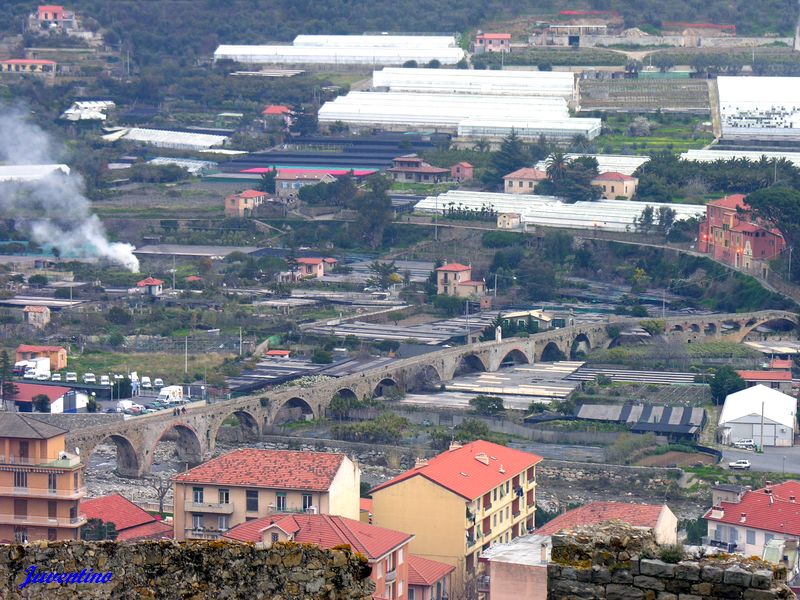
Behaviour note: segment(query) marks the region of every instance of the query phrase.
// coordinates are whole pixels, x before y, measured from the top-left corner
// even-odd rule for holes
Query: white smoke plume
[[[40,180],[0,184],[0,217],[14,219],[16,227],[26,232],[37,244],[56,247],[63,256],[80,258],[87,257],[102,258],[120,265],[133,272],[139,272],[139,261],[133,253],[134,245],[109,241],[102,223],[96,215],[92,214],[90,201],[85,197],[82,178],[73,170],[69,176],[55,174]],[[59,156],[64,152],[57,151],[49,135],[29,120],[29,115],[17,108],[0,106],[0,165],[60,164]]]

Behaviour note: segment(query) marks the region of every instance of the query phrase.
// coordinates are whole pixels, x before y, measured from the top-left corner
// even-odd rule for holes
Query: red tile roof
[[[262,532],[271,527],[278,527],[288,534],[292,534],[294,542],[315,544],[325,549],[344,544],[349,545],[353,550],[363,554],[373,561],[379,559],[395,549],[409,542],[415,536],[404,533],[368,524],[360,521],[337,516],[320,514],[293,514],[289,515],[273,515],[240,524],[228,531],[224,537],[238,541],[258,543],[262,541]]]
[[[605,172],[598,175],[594,180],[611,181],[635,181],[637,178],[618,172],[612,172]]]
[[[564,529],[568,529],[580,525],[591,525],[613,520],[619,520],[636,527],[642,527],[655,528],[664,505],[637,504],[620,502],[593,502],[578,508],[565,512],[535,531],[536,534],[545,535],[552,535]]]
[[[436,267],[436,271],[445,272],[462,272],[471,270],[471,266],[467,266],[459,263],[449,263],[437,268]]]
[[[430,165],[425,165],[410,167],[412,166],[397,166],[386,169],[387,172],[416,173],[429,174],[441,174],[450,173],[449,169],[435,167]]]
[[[484,33],[476,35],[478,39],[487,39],[510,40],[512,36],[510,33]]]
[[[80,503],[81,512],[88,518],[96,518],[106,522],[112,522],[119,533],[117,540],[128,540],[152,538],[169,538],[173,537],[172,527],[159,521],[154,517],[119,494],[85,500]]]
[[[33,397],[41,394],[45,395],[49,398],[51,403],[54,402],[72,390],[68,387],[25,383],[17,383],[16,385],[19,391],[15,397],[15,401],[20,402],[31,402]]]
[[[0,61],[0,63],[4,64],[33,65],[56,65],[56,62],[50,60],[36,59],[11,59]]]
[[[430,587],[447,575],[454,571],[455,567],[447,564],[413,555],[409,555],[408,560],[408,585]]]
[[[708,202],[706,206],[711,206],[725,208],[734,210],[741,207],[746,209],[745,198],[745,194],[731,194],[733,195],[728,195],[720,199]]]
[[[139,287],[154,286],[163,285],[163,281],[152,277],[148,277],[140,281],[135,284]]]
[[[524,167],[504,176],[503,179],[521,179],[539,181],[547,179],[547,173],[536,168]]]
[[[20,344],[16,350],[17,353],[26,352],[58,352],[65,349],[63,347],[57,346],[40,346],[34,345]]]
[[[745,381],[792,381],[792,375],[790,371],[769,371],[747,370],[738,370],[737,372]]]
[[[288,350],[280,350],[277,349],[273,350],[269,350],[265,352],[265,356],[270,356],[285,357],[290,355],[290,351]]]
[[[372,507],[373,503],[372,499],[368,498],[360,498],[360,511],[372,512]]]
[[[465,168],[473,168],[473,166],[472,164],[465,161],[461,161],[452,166],[459,166]]]
[[[295,259],[298,264],[313,265],[317,265],[323,263],[323,258],[302,257]]]
[[[427,464],[407,471],[375,487],[370,494],[416,476],[421,476],[468,500],[474,500],[514,476],[539,463],[543,457],[482,440],[478,440],[458,448],[444,452],[428,460]]]
[[[29,313],[45,313],[49,311],[49,308],[45,306],[25,306],[22,312]]]
[[[252,190],[245,190],[235,195],[241,198],[256,198],[261,197],[266,195],[266,192],[250,189]]]
[[[346,456],[342,454],[315,452],[245,449],[238,449],[216,458],[176,476],[173,481],[185,483],[191,482],[224,485],[294,490],[327,491]]]
[[[776,359],[771,359],[770,366],[771,369],[791,369],[793,366],[793,361],[790,359]]]
[[[262,110],[262,115],[282,115],[290,113],[291,109],[287,106],[283,105],[268,105]]]
[[[127,541],[147,539],[169,539],[173,538],[173,527],[157,520],[152,521],[152,522],[130,528],[120,533],[116,539],[119,541]]]
[[[185,281],[190,282],[196,282],[201,281],[204,279],[202,277],[194,275],[190,275],[190,276],[185,277]]]
[[[308,169],[279,169],[275,179],[313,180],[322,180],[331,177],[335,174],[335,171],[318,170]],[[252,170],[242,171],[245,172],[252,172]],[[342,175],[347,173],[346,170]]]
[[[792,480],[772,486],[772,501],[764,488],[745,492],[740,502],[720,502],[724,515],[720,518],[712,518],[713,507],[703,516],[706,521],[724,523],[734,525],[744,525],[749,528],[781,533],[793,536],[800,536],[800,503],[790,501],[790,496],[800,500],[800,482]],[[745,512],[745,523],[741,522],[741,514]]]

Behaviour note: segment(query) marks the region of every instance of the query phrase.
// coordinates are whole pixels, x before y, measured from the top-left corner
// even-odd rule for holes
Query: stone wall
[[[786,569],[755,559],[732,555],[721,555],[706,558],[668,557],[655,543],[652,533],[617,522],[598,526],[579,528],[553,536],[551,562],[548,566],[548,600],[763,600],[794,599],[795,595],[786,583]],[[669,563],[655,557],[669,558]]]
[[[97,542],[42,542],[25,545],[0,545],[0,595],[4,600],[74,598],[127,600],[156,599],[227,600],[290,599],[362,600],[370,597],[374,586],[369,578],[370,568],[366,561],[345,548],[326,551],[310,545],[290,543],[278,544],[269,549],[257,549],[254,545],[223,542],[178,542],[133,543]],[[30,583],[21,588],[31,567],[36,567],[36,572],[66,574],[65,583]],[[70,575],[82,572],[84,580],[97,572],[105,574],[106,583],[67,583]]]

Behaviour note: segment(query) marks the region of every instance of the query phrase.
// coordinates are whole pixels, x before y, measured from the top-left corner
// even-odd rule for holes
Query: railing
[[[86,486],[79,487],[73,490],[66,490],[46,488],[34,487],[0,486],[0,495],[6,495],[32,497],[42,497],[53,498],[74,499],[85,495],[87,491]]]
[[[720,548],[729,553],[735,552],[739,545],[735,542],[727,542],[710,538],[707,536],[703,536],[701,539],[703,545],[706,545]]]
[[[184,504],[184,510],[188,512],[205,512],[221,514],[233,514],[233,504],[229,503],[195,502],[191,500],[186,500]]]
[[[70,468],[80,464],[80,459],[78,456],[65,453],[65,457],[61,458],[37,458],[8,456],[0,455],[0,464],[5,465],[36,466],[55,468]]]
[[[53,518],[41,516],[31,515],[0,514],[0,523],[26,525],[39,525],[51,527],[73,527],[83,525],[86,521],[85,515],[80,515],[75,518]]]
[[[476,544],[476,538],[469,536],[466,537],[467,548],[469,548]]]
[[[185,531],[185,538],[190,539],[194,539],[215,540],[220,538],[227,530],[196,529],[188,528]]]
[[[385,577],[386,583],[390,583],[394,581],[395,581],[397,574],[396,569],[393,569],[387,572]]]

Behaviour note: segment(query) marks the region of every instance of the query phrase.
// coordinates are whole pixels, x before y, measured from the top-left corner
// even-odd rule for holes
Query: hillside
[[[757,34],[772,32],[791,35],[799,10],[796,0],[669,0],[572,0],[424,0],[329,0],[322,2],[311,0],[160,0],[74,0],[66,5],[96,19],[102,27],[111,30],[108,40],[129,42],[140,64],[151,64],[168,59],[183,60],[209,56],[218,43],[261,43],[273,40],[291,40],[297,33],[360,33],[366,31],[458,32],[477,27],[489,19],[493,21],[523,15],[552,15],[562,9],[581,9],[616,10],[624,15],[626,26],[658,27],[662,21],[734,23],[740,35]],[[0,30],[20,32],[23,16],[32,9],[34,3],[9,0],[4,3],[4,15],[12,17],[0,21]]]

